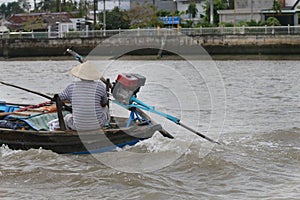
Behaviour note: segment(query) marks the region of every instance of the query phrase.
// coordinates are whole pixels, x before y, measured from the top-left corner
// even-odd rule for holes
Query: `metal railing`
[[[218,35],[281,35],[285,35],[300,34],[300,26],[267,26],[247,27],[243,26],[241,27],[210,27],[188,28],[171,28],[151,29],[153,28],[145,29],[128,29],[106,30],[92,30],[61,32],[17,32],[3,33],[0,38],[21,38],[19,39],[28,38],[66,38],[94,38],[109,37],[120,34],[124,35],[137,36],[153,36],[164,35],[162,36],[171,35],[184,34],[190,36],[195,36]]]
[[[300,26],[255,26],[247,27],[244,26],[240,27],[212,27],[214,28],[209,27],[191,28],[193,29],[186,28],[188,29],[181,29],[181,33],[191,36],[202,35],[269,35],[280,34],[285,35],[296,34],[300,34]]]

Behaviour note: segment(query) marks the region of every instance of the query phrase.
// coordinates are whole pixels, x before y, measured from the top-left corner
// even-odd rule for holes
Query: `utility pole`
[[[251,20],[253,20],[253,0],[251,0]]]
[[[94,13],[94,30],[96,26],[96,21],[97,23],[96,18],[96,11],[97,9],[96,8],[97,0],[93,0],[93,4],[94,10],[93,8],[94,12],[93,15]]]
[[[214,10],[213,1],[214,0],[210,0],[210,23],[213,24],[214,22],[214,13],[213,8]]]
[[[234,0],[234,28],[236,24],[236,0]]]
[[[103,27],[104,33],[105,35],[106,25],[106,0],[103,0]]]
[[[84,2],[84,6],[85,16],[86,14],[85,18],[87,21],[88,17],[88,7],[87,0],[85,0]]]

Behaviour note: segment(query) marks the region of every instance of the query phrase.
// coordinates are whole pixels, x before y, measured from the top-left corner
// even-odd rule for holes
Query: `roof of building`
[[[50,25],[55,25],[56,22],[71,22],[69,18],[72,18],[72,14],[66,12],[58,13],[50,13],[46,12],[44,13],[28,13],[16,14],[10,17],[8,20],[10,23],[9,27],[13,30],[18,30],[25,29],[25,26],[29,27],[34,30],[35,29],[46,29]]]
[[[297,0],[293,6],[292,9],[296,9],[296,7],[300,2],[300,0]]]

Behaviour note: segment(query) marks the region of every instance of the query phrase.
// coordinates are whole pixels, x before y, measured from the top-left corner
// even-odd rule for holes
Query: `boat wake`
[[[288,197],[293,198],[295,186],[300,184],[299,168],[300,160],[299,136],[300,132],[299,127],[286,130],[279,130],[267,133],[226,133],[221,140],[222,145],[215,145],[205,157],[201,152],[210,147],[210,143],[200,139],[185,139],[178,137],[172,140],[163,137],[158,133],[151,138],[140,142],[133,146],[127,146],[114,152],[107,152],[95,155],[101,161],[96,163],[94,155],[80,155],[58,154],[51,151],[40,149],[33,149],[26,151],[9,149],[6,145],[0,148],[0,165],[1,187],[6,193],[6,197],[19,197],[33,190],[38,198],[40,189],[47,188],[48,196],[55,190],[56,196],[63,197],[65,193],[69,193],[69,188],[98,188],[100,184],[108,190],[114,190],[110,187],[127,189],[136,184],[145,188],[152,187],[146,184],[150,182],[154,184],[164,184],[160,179],[166,180],[171,184],[178,184],[188,180],[182,180],[182,173],[185,177],[189,177],[188,184],[196,184],[200,182],[206,183],[195,193],[206,196],[206,192],[216,185],[222,186],[224,191],[236,191],[236,197],[242,198],[242,194],[251,195],[255,198],[275,190],[282,194],[292,194]],[[175,187],[170,191],[165,192],[169,195],[175,192],[183,192],[184,188]],[[263,189],[257,190],[258,184]],[[107,179],[110,186],[106,188]],[[197,179],[193,178],[197,171]],[[16,194],[16,186],[20,193]],[[257,191],[250,189],[255,187]],[[287,186],[283,187],[282,182]]]

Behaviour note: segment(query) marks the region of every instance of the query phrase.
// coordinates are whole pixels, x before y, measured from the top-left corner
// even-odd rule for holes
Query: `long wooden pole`
[[[43,94],[39,92],[38,92],[25,88],[15,85],[11,84],[1,81],[0,80],[0,84],[1,84],[12,87],[19,89],[35,94],[43,97],[52,101],[53,99],[54,98],[47,95]],[[72,112],[72,108],[66,105],[64,105],[65,109],[71,112]]]
[[[52,97],[49,96],[35,91],[31,90],[18,86],[12,84],[6,83],[2,81],[0,81],[0,85],[1,84],[12,87],[20,89],[34,94],[41,96],[50,100],[52,100]]]

